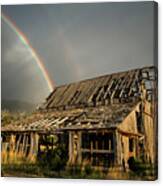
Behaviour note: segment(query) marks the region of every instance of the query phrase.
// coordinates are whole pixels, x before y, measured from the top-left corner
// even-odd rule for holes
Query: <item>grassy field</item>
[[[62,168],[64,169],[58,171],[54,170],[50,170],[50,168],[45,166],[44,167],[39,165],[40,164],[18,164],[20,165],[14,164],[16,165],[2,165],[2,176],[7,177],[22,177],[41,178],[59,178],[72,179],[70,178],[77,179],[107,179],[112,180],[110,179],[117,180],[115,179],[122,180],[154,180],[156,179],[154,175],[151,171],[149,173],[149,169],[146,173],[143,172],[138,174],[132,171],[127,172],[105,171],[94,170],[89,166],[86,167],[82,170],[80,166],[66,168]]]

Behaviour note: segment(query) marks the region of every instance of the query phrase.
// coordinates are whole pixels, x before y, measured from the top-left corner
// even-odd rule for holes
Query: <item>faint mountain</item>
[[[25,112],[23,111],[27,112],[30,112],[35,110],[37,106],[37,104],[35,104],[27,102],[16,100],[1,100],[1,109],[4,110],[8,110],[12,112]]]

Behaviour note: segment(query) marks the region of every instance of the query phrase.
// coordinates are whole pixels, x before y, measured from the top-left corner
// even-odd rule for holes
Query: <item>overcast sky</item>
[[[130,69],[145,66],[153,65],[153,2],[142,2],[130,3],[125,3],[76,4],[48,5],[14,5],[2,6],[2,12],[9,16],[13,20],[17,26],[26,36],[33,47],[41,57],[49,73],[49,75],[56,85],[59,85],[101,75]],[[47,85],[34,60],[30,54],[14,32],[10,28],[2,19],[2,99],[11,99],[22,100],[32,102],[39,102],[45,99],[49,92]]]

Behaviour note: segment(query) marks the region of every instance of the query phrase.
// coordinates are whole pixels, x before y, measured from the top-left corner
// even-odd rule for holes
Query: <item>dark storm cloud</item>
[[[4,99],[19,100],[27,100],[30,102],[37,102],[41,100],[46,95],[48,95],[48,91],[45,89],[47,88],[46,83],[42,76],[42,75],[31,55],[25,47],[20,41],[17,37],[13,31],[9,30],[9,29],[3,21],[2,22],[2,29],[3,27],[2,34],[2,63],[1,67],[2,71],[2,100]]]
[[[28,38],[33,46],[41,57],[51,77],[57,85],[88,78],[117,71],[125,70],[145,66],[153,65],[153,2],[136,2],[134,3],[111,3],[89,4],[35,5],[27,5],[3,6],[1,10],[11,17]],[[17,40],[9,30],[3,25],[2,34],[2,50],[5,55],[2,59],[2,66],[5,66],[12,78],[13,69],[9,69],[12,67],[6,65],[7,51],[13,51],[13,56],[9,55],[13,60],[13,63],[17,64],[14,73],[22,66],[18,61],[22,61],[15,51],[17,49],[12,49]],[[40,92],[47,92],[45,85],[46,84],[40,83],[38,88],[38,81],[33,81],[32,85],[29,85],[26,91],[30,95],[32,94],[36,96],[39,92],[40,98],[44,97],[45,93],[40,94]],[[32,66],[28,65],[29,71],[23,70],[23,65],[21,70],[23,74],[20,73],[18,80],[24,74],[28,75],[29,72],[35,74],[35,79],[40,79],[41,77],[36,77],[36,73]],[[5,73],[2,72],[2,82],[4,95],[9,91],[6,87],[4,81]],[[8,78],[8,87],[14,86],[14,80]],[[26,51],[23,51],[23,56],[29,57],[26,53]],[[26,78],[27,82],[32,80]],[[23,82],[19,87],[23,86]],[[27,61],[32,59],[27,59]]]

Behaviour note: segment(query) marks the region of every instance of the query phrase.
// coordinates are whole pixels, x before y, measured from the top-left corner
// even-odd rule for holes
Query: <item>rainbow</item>
[[[48,72],[45,67],[43,63],[43,62],[40,57],[32,46],[27,38],[24,34],[16,25],[8,16],[3,13],[1,13],[2,18],[7,25],[13,30],[20,40],[24,45],[28,51],[29,51],[36,62],[43,75],[44,78],[47,83],[49,90],[52,91],[54,86],[52,81],[49,76]]]

